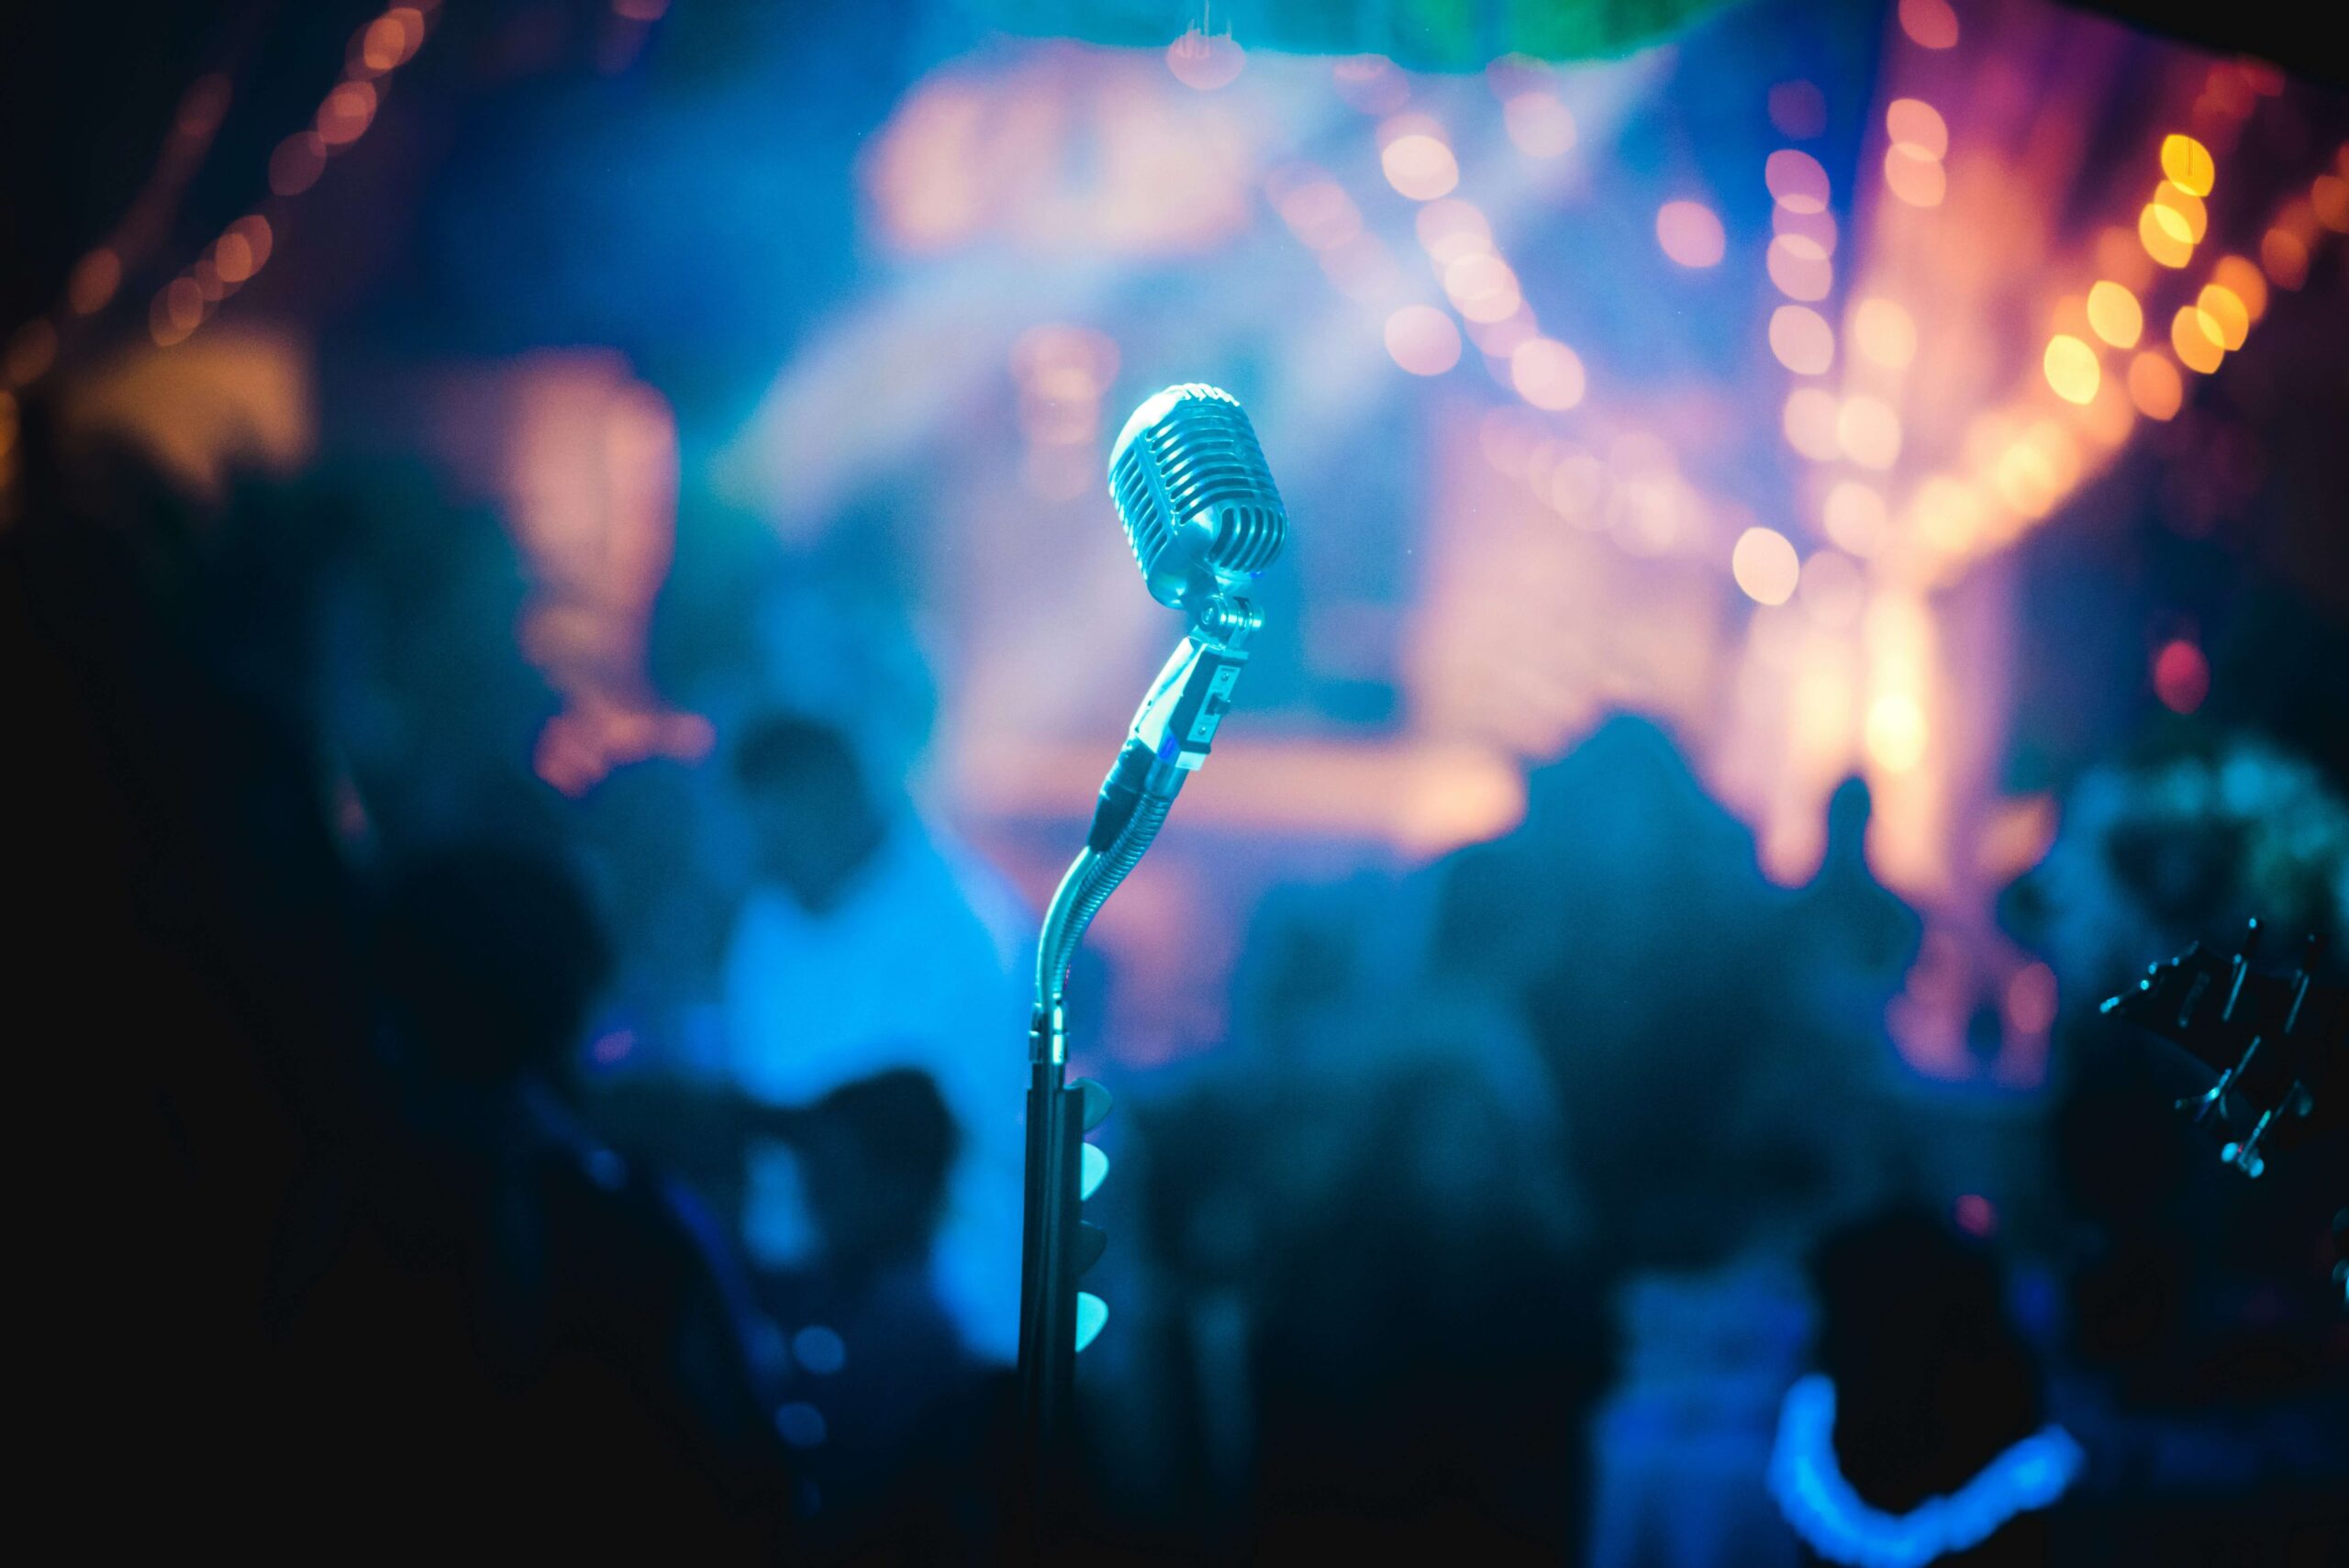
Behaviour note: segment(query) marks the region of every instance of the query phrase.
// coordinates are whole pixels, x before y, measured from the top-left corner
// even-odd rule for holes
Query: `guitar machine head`
[[[2295,969],[2288,973],[2266,973],[2252,968],[2262,930],[2254,919],[2239,952],[2230,957],[2193,945],[2173,959],[2152,965],[2134,989],[2103,1002],[2101,1012],[2138,1025],[2176,1043],[2219,1075],[2207,1093],[2180,1102],[2178,1106],[2221,1140],[2221,1159],[2251,1179],[2262,1175],[2269,1157],[2342,1124],[2343,1096],[2349,1094],[2349,991],[2314,983],[2319,943],[2313,935],[2304,943]]]

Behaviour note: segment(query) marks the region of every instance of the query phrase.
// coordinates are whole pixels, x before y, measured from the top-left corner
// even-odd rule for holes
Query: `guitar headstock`
[[[2104,1002],[2101,1010],[2171,1040],[2219,1075],[2208,1092],[2179,1104],[2222,1140],[2221,1159],[2251,1178],[2262,1174],[2269,1155],[2341,1120],[2344,1056],[2349,1058],[2349,993],[2314,982],[2319,943],[2311,935],[2289,973],[2268,973],[2254,968],[2262,929],[2254,919],[2239,952],[2229,956],[2196,946],[2149,969],[2135,989]]]

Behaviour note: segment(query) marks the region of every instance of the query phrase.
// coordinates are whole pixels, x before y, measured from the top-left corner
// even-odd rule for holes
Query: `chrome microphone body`
[[[1095,915],[1143,857],[1187,776],[1205,761],[1248,658],[1247,644],[1262,619],[1239,590],[1272,562],[1286,541],[1286,516],[1246,416],[1235,400],[1214,387],[1185,384],[1147,399],[1120,432],[1108,462],[1109,490],[1150,593],[1188,617],[1187,632],[1146,694],[1103,787],[1085,841],[1054,894],[1040,939],[1030,1045],[1019,1379],[1031,1484],[1028,1495],[1041,1556],[1063,1487],[1076,1355],[1106,1325],[1108,1305],[1077,1284],[1106,1242],[1077,1213],[1108,1162],[1082,1135],[1108,1113],[1108,1092],[1086,1081],[1067,1081],[1064,990],[1069,964]]]
[[[1274,562],[1286,540],[1287,517],[1246,413],[1230,395],[1200,383],[1166,388],[1140,405],[1115,440],[1108,462],[1109,491],[1145,584],[1155,599],[1187,615],[1191,627],[1145,695],[1101,793],[1085,849],[1069,869],[1048,913],[1038,956],[1035,1048],[1045,1062],[1064,1061],[1065,1033],[1057,1021],[1068,965],[1092,917],[1141,857],[1188,773],[1203,763],[1232,697],[1262,617],[1239,591]]]

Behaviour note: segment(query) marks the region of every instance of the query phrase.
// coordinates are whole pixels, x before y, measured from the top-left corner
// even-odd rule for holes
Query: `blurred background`
[[[30,1285],[57,1318],[32,1351],[66,1377],[42,1420],[102,1539],[236,1539],[271,1554],[447,1542],[834,1561],[991,1561],[1004,1515],[1032,931],[1141,692],[1183,629],[1138,584],[1102,477],[1126,413],[1168,383],[1212,381],[1247,405],[1295,523],[1236,713],[1153,852],[1102,915],[1073,986],[1074,1066],[1111,1085],[1105,1335],[1084,1357],[1080,1537],[1104,1561],[1293,1560],[1338,1549],[1618,1564],[1861,1561],[1773,1494],[1784,1396],[1814,1367],[1843,1391],[1834,1449],[1862,1503],[1895,1518],[2053,1420],[2087,1456],[2065,1498],[1965,1546],[1985,1561],[2338,1562],[2349,1478],[2349,1340],[2330,1270],[2349,1177],[2337,1137],[2245,1184],[2168,1106],[2209,1082],[2096,1006],[2188,941],[2349,937],[2349,95],[2317,20],[2201,6],[2011,0],[1652,0],[1579,5],[1137,0],[451,0],[122,4],[19,6],[5,26],[7,245],[0,282],[0,525],[8,600],[22,1054],[70,1123],[31,1188]]]

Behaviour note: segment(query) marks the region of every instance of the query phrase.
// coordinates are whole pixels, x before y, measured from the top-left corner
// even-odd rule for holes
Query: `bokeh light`
[[[2296,291],[2305,284],[2308,269],[2308,253],[2305,242],[2288,229],[2278,227],[2269,230],[2262,239],[2261,260],[2266,274],[2277,286]]]
[[[1797,213],[1815,213],[1826,210],[1832,190],[1825,169],[1815,157],[1797,150],[1784,149],[1770,153],[1765,163],[1765,185],[1776,203]]]
[[[2268,299],[2266,280],[2257,265],[2243,256],[2230,255],[2220,259],[2213,268],[2212,281],[2235,295],[2244,306],[2252,322],[2256,323],[2265,314]]]
[[[2215,162],[2208,149],[2193,137],[2173,133],[2165,138],[2160,149],[2160,162],[2166,179],[2182,191],[2199,197],[2210,195],[2215,184]]]
[[[1793,545],[1781,534],[1766,527],[1754,526],[1744,530],[1734,544],[1731,561],[1733,579],[1747,595],[1764,606],[1780,606],[1792,596],[1800,579],[1800,562]]]
[[[1809,81],[1797,79],[1777,83],[1769,91],[1766,106],[1772,125],[1783,134],[1797,139],[1809,139],[1825,132],[1827,117],[1825,98],[1818,87]]]
[[[2134,347],[2141,338],[2143,325],[2143,311],[2135,295],[2125,286],[2110,280],[2101,280],[2091,287],[2087,301],[2087,317],[2093,330],[2104,342],[2123,350]]]
[[[1779,291],[1794,300],[1808,302],[1821,300],[1832,290],[1833,265],[1820,244],[1798,235],[1781,235],[1773,238],[1765,259],[1768,274]]]
[[[1575,147],[1578,134],[1573,114],[1554,94],[1540,91],[1522,93],[1509,98],[1503,107],[1504,127],[1512,143],[1527,156],[1544,160],[1561,156]]]
[[[1414,130],[1396,137],[1381,150],[1381,165],[1386,178],[1395,190],[1408,198],[1426,202],[1447,195],[1458,184],[1458,167],[1451,149],[1434,135]]]
[[[1949,140],[1946,124],[1940,113],[1929,104],[1918,98],[1895,99],[1886,109],[1887,133],[1895,145],[1908,148],[1936,161],[1947,154]]]
[[[2065,401],[2084,406],[2094,399],[2102,378],[2095,349],[2082,339],[2066,334],[2059,334],[2051,339],[2043,357],[2043,371],[2049,384]]]
[[[1457,364],[1462,350],[1459,329],[1445,312],[1427,305],[1409,305],[1394,311],[1385,322],[1384,339],[1388,352],[1397,365],[1410,373],[1422,376],[1439,375]]]
[[[2199,244],[2207,234],[2209,219],[2207,206],[2200,197],[2170,183],[2165,182],[2154,193],[2153,205],[2176,216],[2180,224],[2165,226],[2172,234],[2181,234],[2189,244]]]
[[[1516,314],[1523,303],[1517,274],[1500,258],[1488,252],[1474,252],[1461,256],[1443,268],[1443,289],[1463,317],[1473,322],[1499,322]]]
[[[2218,322],[2198,306],[2181,306],[2173,318],[2170,335],[2171,345],[2180,363],[2203,374],[2214,373],[2223,360],[2225,349],[2222,330]]]
[[[1958,18],[1948,0],[1899,0],[1898,19],[1903,31],[1913,43],[1929,50],[1944,50],[1952,48],[1957,43],[1960,32]]]
[[[309,189],[324,171],[328,145],[316,130],[303,130],[286,138],[274,150],[269,162],[268,178],[271,190],[280,196],[293,196]]]
[[[1909,145],[1896,144],[1887,149],[1882,168],[1887,187],[1903,202],[1920,207],[1939,206],[1946,193],[1946,172],[1941,161]]]
[[[1874,396],[1863,395],[1846,399],[1837,412],[1837,443],[1845,456],[1862,467],[1881,471],[1891,467],[1898,459],[1903,437],[1899,418],[1889,405]]]
[[[1803,456],[1816,462],[1831,462],[1842,454],[1837,429],[1839,408],[1835,396],[1821,388],[1806,385],[1790,394],[1782,413],[1782,429],[1791,448]]]
[[[2240,350],[2245,343],[2251,324],[2250,313],[2242,299],[2222,284],[2213,283],[2201,289],[2197,300],[2198,308],[2220,329],[2221,346],[2229,351]]]
[[[379,103],[375,87],[365,81],[344,81],[330,90],[317,115],[316,128],[320,140],[329,149],[340,149],[355,141],[369,128]]]
[[[1879,297],[1861,302],[1854,316],[1854,334],[1858,351],[1864,358],[1889,369],[1904,368],[1913,359],[1917,344],[1916,328],[1909,313],[1896,301]]]
[[[1684,199],[1666,202],[1658,210],[1654,225],[1657,239],[1665,255],[1679,265],[1694,269],[1710,268],[1720,263],[1725,253],[1726,235],[1720,218],[1710,208],[1696,201]]]
[[[1813,375],[1824,373],[1832,364],[1834,353],[1834,334],[1827,321],[1815,311],[1805,306],[1789,305],[1776,307],[1770,319],[1768,339],[1774,354],[1782,365],[1798,374]]]
[[[1420,207],[1414,227],[1423,248],[1440,269],[1464,257],[1486,252],[1492,249],[1491,225],[1478,207],[1454,197],[1431,202]]]
[[[1822,505],[1822,525],[1829,538],[1840,548],[1860,557],[1873,556],[1881,544],[1887,523],[1887,508],[1879,492],[1858,481],[1841,481],[1830,489]]]
[[[2162,265],[2174,269],[2185,267],[2192,258],[2193,243],[2186,218],[2174,208],[2158,203],[2150,203],[2140,212],[2139,236],[2146,253]]]
[[[2169,640],[2159,649],[2152,664],[2152,680],[2157,698],[2170,709],[2182,715],[2197,711],[2208,695],[2211,675],[2206,655],[2193,641],[2181,638]]]
[[[1571,408],[1581,401],[1586,392],[1586,374],[1581,360],[1569,346],[1548,338],[1536,338],[1520,346],[1509,359],[1510,381],[1520,395],[1535,407],[1554,411]]]

